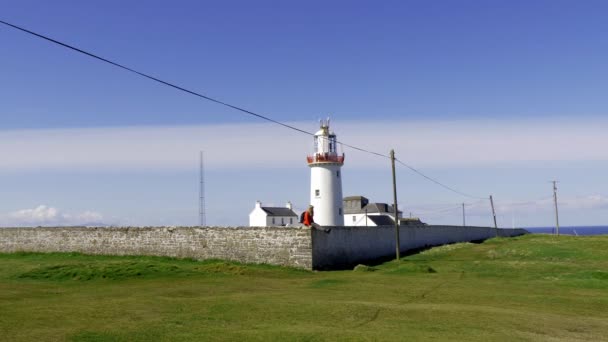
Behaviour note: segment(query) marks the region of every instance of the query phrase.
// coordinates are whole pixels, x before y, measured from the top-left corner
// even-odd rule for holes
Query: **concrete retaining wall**
[[[151,255],[203,259],[220,259],[251,263],[264,263],[310,269],[330,269],[343,268],[381,258],[395,256],[395,231],[392,227],[333,227],[329,233],[316,229],[276,227],[239,227],[235,228],[215,227],[106,227],[0,228],[0,252],[80,252],[88,254],[121,255]],[[482,240],[496,236],[497,230],[484,227],[438,226],[422,226],[418,227],[400,227],[401,251],[458,242]],[[515,236],[527,233],[524,229],[498,229],[500,236]]]
[[[314,269],[331,269],[351,267],[359,263],[395,256],[395,226],[384,226],[380,227],[334,227],[329,234],[319,230],[313,230],[312,247],[313,245],[312,257]],[[480,241],[497,236],[508,237],[522,235],[528,233],[523,229],[495,229],[486,227],[440,226],[402,226],[400,230],[400,252],[428,247],[467,241]]]
[[[189,227],[157,227],[135,228],[131,227],[109,228],[66,227],[50,228],[0,228],[0,252],[15,252],[19,251],[36,252],[80,252],[88,254],[121,255],[150,255],[202,259],[221,259],[238,261],[248,263],[265,263],[311,269],[312,265],[311,235],[309,230],[280,227],[246,227],[230,228],[208,227],[199,228]]]

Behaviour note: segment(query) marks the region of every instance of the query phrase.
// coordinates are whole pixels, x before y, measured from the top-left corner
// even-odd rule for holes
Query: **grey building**
[[[362,196],[349,196],[343,198],[344,218],[344,222],[346,226],[371,226],[394,225],[394,206],[383,203],[370,203],[366,197]],[[398,210],[398,217],[402,218],[402,212]]]

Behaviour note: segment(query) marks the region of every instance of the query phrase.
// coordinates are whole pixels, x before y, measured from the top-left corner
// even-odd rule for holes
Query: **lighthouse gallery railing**
[[[343,163],[344,161],[344,155],[340,156],[331,154],[316,154],[312,156],[307,156],[307,159],[308,163],[327,162],[339,163]]]

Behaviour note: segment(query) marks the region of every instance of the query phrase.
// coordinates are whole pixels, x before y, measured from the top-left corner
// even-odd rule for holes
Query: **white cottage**
[[[261,201],[256,201],[255,207],[249,215],[249,225],[258,227],[269,226],[285,226],[289,224],[295,224],[299,222],[297,214],[293,210],[291,202],[287,202],[286,207],[263,207]]]

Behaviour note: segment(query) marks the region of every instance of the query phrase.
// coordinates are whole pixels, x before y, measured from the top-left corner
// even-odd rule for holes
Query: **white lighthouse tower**
[[[314,207],[314,221],[319,224],[325,226],[344,226],[342,188],[342,181],[341,168],[344,162],[344,154],[338,156],[337,147],[336,135],[329,130],[329,118],[325,121],[321,120],[320,125],[320,130],[314,134],[314,150],[312,156],[307,156],[308,165],[311,169],[311,198],[310,202]]]

